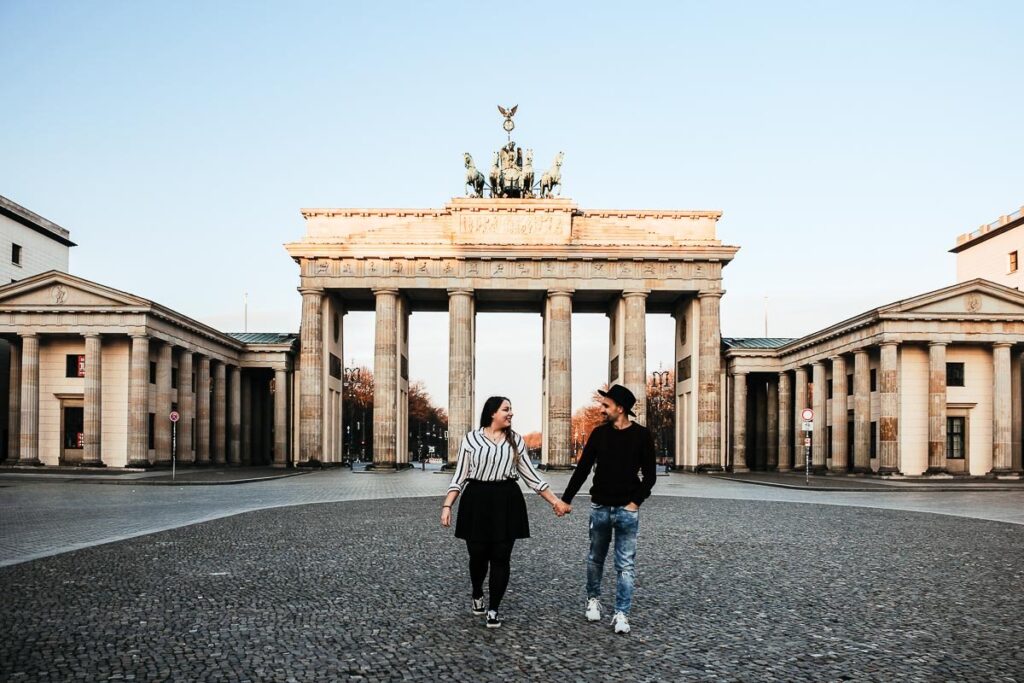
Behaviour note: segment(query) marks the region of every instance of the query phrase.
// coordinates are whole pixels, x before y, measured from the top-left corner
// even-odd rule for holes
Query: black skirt
[[[456,538],[476,542],[502,542],[531,537],[525,501],[518,483],[510,479],[494,482],[486,482],[478,480],[469,480],[459,502],[455,533]]]

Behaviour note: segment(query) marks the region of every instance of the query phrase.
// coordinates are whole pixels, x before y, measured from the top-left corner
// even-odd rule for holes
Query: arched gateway
[[[566,197],[531,198],[532,191],[516,198],[457,197],[440,209],[304,209],[306,237],[285,247],[300,267],[302,314],[299,371],[299,461],[341,459],[343,315],[351,310],[375,310],[374,463],[379,467],[402,467],[410,461],[405,436],[408,419],[408,316],[415,311],[450,311],[449,433],[459,435],[474,426],[475,313],[485,311],[537,312],[543,316],[543,465],[562,468],[570,465],[571,373],[571,312],[602,312],[611,317],[608,381],[622,383],[641,397],[645,390],[645,313],[669,313],[676,319],[676,465],[694,472],[723,469],[722,374],[719,315],[723,269],[739,248],[722,244],[715,234],[719,211],[583,210]],[[448,460],[454,460],[459,439],[450,438]]]

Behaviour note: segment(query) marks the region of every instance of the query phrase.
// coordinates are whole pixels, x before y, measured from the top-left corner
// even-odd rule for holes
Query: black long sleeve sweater
[[[593,484],[590,491],[593,502],[601,505],[624,506],[631,502],[640,505],[649,497],[656,480],[655,449],[651,432],[641,424],[633,423],[629,427],[620,430],[607,423],[594,428],[584,448],[582,455],[562,497],[569,504],[594,468]]]

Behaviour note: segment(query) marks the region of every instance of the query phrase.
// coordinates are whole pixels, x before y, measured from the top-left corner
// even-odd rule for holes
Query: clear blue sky
[[[439,206],[462,191],[462,151],[483,159],[504,140],[495,104],[518,105],[516,140],[535,149],[542,167],[557,150],[565,151],[564,192],[583,207],[723,209],[720,237],[743,248],[725,272],[724,335],[762,335],[766,296],[772,336],[799,336],[874,306],[952,283],[954,237],[1024,204],[1023,3],[1015,2],[594,3],[76,2],[0,0],[0,193],[72,230],[72,273],[151,298],[229,332],[242,328],[242,293],[250,293],[249,330],[298,329],[297,269],[280,245],[302,236],[301,206]],[[521,430],[539,427],[539,316],[508,318],[498,335],[481,337],[478,393],[500,391],[516,398]],[[440,400],[446,396],[446,316],[421,315],[414,320],[412,370]],[[580,405],[605,373],[603,320],[576,316],[575,403]],[[367,364],[373,355],[369,316],[348,316],[348,356]],[[650,366],[672,362],[667,320],[650,320]]]

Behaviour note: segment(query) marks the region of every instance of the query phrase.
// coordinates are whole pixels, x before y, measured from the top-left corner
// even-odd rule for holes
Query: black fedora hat
[[[624,409],[629,416],[636,417],[632,409],[636,402],[636,398],[630,390],[620,384],[615,384],[606,391],[602,390],[598,390],[599,394],[611,400]]]

